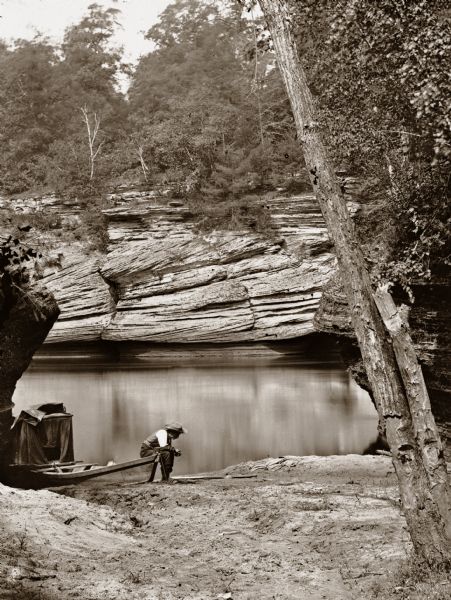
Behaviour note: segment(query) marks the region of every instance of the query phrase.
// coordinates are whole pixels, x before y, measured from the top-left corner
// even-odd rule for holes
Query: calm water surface
[[[191,473],[218,469],[246,460],[256,460],[267,456],[360,453],[376,436],[377,416],[367,394],[351,382],[346,372],[339,366],[317,368],[310,365],[286,366],[207,367],[189,366],[134,369],[120,364],[114,366],[74,370],[42,369],[28,371],[19,382],[14,398],[15,414],[28,405],[52,401],[62,401],[73,415],[75,455],[77,459],[105,463],[110,460],[118,462],[139,457],[140,442],[169,420],[181,421],[188,429],[188,435],[180,437],[178,444],[184,455],[176,461],[175,473]]]

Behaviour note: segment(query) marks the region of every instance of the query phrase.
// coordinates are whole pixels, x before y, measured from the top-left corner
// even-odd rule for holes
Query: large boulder
[[[34,353],[40,347],[58,316],[59,310],[55,299],[51,293],[43,287],[35,284],[11,289],[3,276],[0,288],[0,460],[0,466],[4,466],[9,460],[10,429],[12,422],[12,398],[16,384],[30,363]]]

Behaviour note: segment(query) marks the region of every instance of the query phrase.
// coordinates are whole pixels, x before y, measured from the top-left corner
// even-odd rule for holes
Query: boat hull
[[[8,485],[28,489],[40,489],[50,487],[57,487],[77,484],[87,480],[135,468],[154,463],[158,458],[158,454],[131,461],[110,465],[102,466],[87,464],[73,463],[72,465],[63,463],[58,463],[46,465],[11,465],[7,470],[2,479]]]

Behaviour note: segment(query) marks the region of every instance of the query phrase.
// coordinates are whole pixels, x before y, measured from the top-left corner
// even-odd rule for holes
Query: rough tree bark
[[[0,289],[0,472],[10,461],[10,429],[12,422],[12,398],[17,381],[29,365],[35,351],[40,347],[57,318],[59,314],[58,306],[52,294],[44,289],[33,288],[32,290],[14,290],[12,294],[7,290]]]
[[[416,553],[429,563],[446,562],[451,561],[451,547],[450,508],[446,500],[449,496],[445,464],[442,457],[436,470],[428,472],[423,461],[423,456],[415,435],[409,403],[388,333],[375,303],[370,279],[339,184],[319,132],[320,126],[316,119],[313,100],[299,56],[292,30],[289,8],[286,0],[259,0],[271,34],[279,67],[286,86],[310,178],[326,223],[330,237],[334,245],[341,276],[345,287],[354,328],[380,417],[384,423],[399,483],[402,505]],[[438,484],[445,495],[445,501],[438,505],[432,491]]]
[[[416,354],[409,330],[408,324],[395,304],[386,286],[379,286],[374,295],[375,302],[388,332],[391,338],[394,352],[409,404],[415,438],[419,447],[429,480],[432,494],[441,514],[448,515],[450,510],[447,471],[440,438],[432,412],[429,397],[421,367],[418,362]]]

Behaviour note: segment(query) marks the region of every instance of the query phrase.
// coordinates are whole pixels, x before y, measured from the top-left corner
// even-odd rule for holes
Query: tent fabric
[[[24,464],[46,464],[48,461],[41,443],[37,429],[26,421],[22,420],[14,427],[14,445],[15,451],[13,463],[17,465]]]
[[[14,445],[15,449],[14,464],[45,464],[53,461],[64,462],[74,461],[72,423],[72,415],[65,413],[46,414],[38,421],[31,415],[21,413],[14,425]]]
[[[18,422],[25,420],[32,425],[36,425],[45,417],[50,414],[62,413],[66,414],[66,410],[63,403],[57,402],[51,402],[43,404],[36,404],[22,410],[19,415],[14,421],[10,429],[14,429]]]

